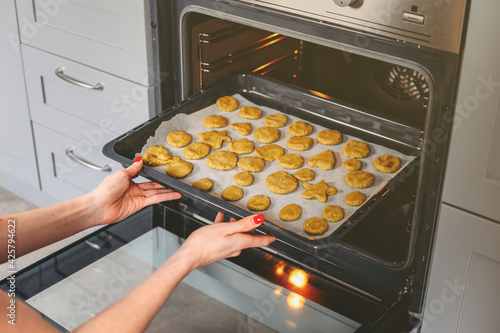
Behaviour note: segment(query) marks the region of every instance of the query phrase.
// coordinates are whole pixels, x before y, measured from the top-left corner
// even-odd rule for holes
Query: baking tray
[[[248,75],[238,75],[213,86],[194,95],[105,145],[102,151],[105,155],[119,162],[126,167],[132,164],[135,158],[155,134],[156,130],[165,122],[174,121],[176,116],[192,115],[212,106],[219,97],[226,95],[240,95],[248,102],[240,106],[250,103],[286,114],[295,119],[300,119],[321,127],[339,130],[344,134],[383,147],[387,147],[410,157],[404,167],[387,182],[362,205],[351,214],[326,237],[318,237],[299,235],[288,227],[269,221],[264,222],[258,229],[262,232],[273,235],[281,240],[308,251],[312,251],[327,247],[348,231],[361,219],[373,209],[412,174],[418,163],[419,131],[411,126],[384,118],[355,106],[349,105],[312,91],[306,90],[264,77]],[[196,189],[181,179],[174,179],[158,169],[145,166],[141,171],[142,176],[180,192],[187,197],[237,218],[257,213],[232,203],[225,201],[213,193],[207,193]],[[325,146],[324,149],[341,150],[342,144],[335,146]],[[297,153],[288,149],[284,146],[287,153]],[[307,209],[308,203],[304,201],[303,209]],[[343,168],[337,160],[336,168]],[[301,185],[295,192],[303,189]],[[288,199],[283,195],[284,203]],[[317,183],[318,178],[310,183]],[[297,170],[286,170],[291,173]],[[316,215],[321,217],[320,211]]]

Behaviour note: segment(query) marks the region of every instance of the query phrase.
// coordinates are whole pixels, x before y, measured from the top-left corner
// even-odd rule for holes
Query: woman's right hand
[[[238,256],[243,249],[254,247],[265,247],[277,239],[269,235],[254,235],[249,233],[259,226],[265,219],[262,214],[249,216],[237,221],[223,222],[224,214],[219,213],[216,218],[214,224],[201,227],[192,233],[186,240],[176,254],[184,256],[184,260],[190,262],[191,270],[225,258]]]

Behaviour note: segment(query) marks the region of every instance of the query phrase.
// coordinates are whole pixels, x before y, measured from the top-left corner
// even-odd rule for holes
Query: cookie
[[[175,178],[182,178],[190,174],[193,168],[193,164],[189,162],[181,160],[180,158],[176,156],[169,160],[166,166],[165,172],[169,175]]]
[[[252,131],[252,127],[250,123],[232,123],[231,125],[231,129],[238,131],[239,134],[244,136],[249,135]]]
[[[313,167],[317,167],[323,170],[330,170],[334,168],[336,162],[336,158],[331,150],[326,150],[310,158],[308,162],[308,166]]]
[[[395,157],[391,155],[384,155],[376,158],[374,162],[374,167],[378,170],[385,173],[392,173],[398,170],[399,169],[401,164],[399,158]]]
[[[259,109],[255,107],[249,106],[243,106],[239,111],[239,116],[246,119],[259,119],[262,115],[262,110]]]
[[[220,149],[224,141],[227,142],[231,142],[231,138],[227,135],[227,130],[218,131],[214,130],[204,132],[196,135],[202,142],[207,144],[211,146],[212,148],[216,149]]]
[[[233,180],[237,185],[245,187],[250,185],[253,183],[254,179],[253,175],[249,172],[245,171],[246,172],[240,172],[236,174],[233,178]]]
[[[256,195],[254,196],[248,200],[247,205],[247,206],[250,210],[261,211],[265,210],[269,208],[271,202],[268,196],[262,195]]]
[[[272,192],[276,194],[285,194],[294,191],[298,186],[298,182],[296,178],[288,173],[284,171],[279,171],[274,173],[267,176],[266,179],[266,185],[268,189]]]
[[[327,185],[324,180],[322,180],[316,184],[312,184],[306,183],[303,184],[305,191],[301,196],[302,198],[309,199],[316,199],[324,204],[327,200],[327,197],[333,195],[337,193],[336,189]]]
[[[220,110],[224,112],[230,112],[235,110],[238,108],[239,104],[238,99],[237,101],[234,97],[228,96],[224,96],[217,99],[216,103]]]
[[[361,169],[362,165],[361,161],[360,161],[356,159],[349,159],[345,161],[344,160],[343,166],[346,170],[351,171],[357,171]]]
[[[303,121],[296,121],[289,126],[288,129],[289,134],[290,134],[294,136],[298,136],[303,137],[301,136],[306,136],[312,133],[313,129],[312,125],[309,124]]]
[[[322,219],[317,217],[313,217],[304,222],[303,227],[304,231],[308,234],[313,235],[320,235],[324,233],[328,230],[328,223]]]
[[[312,146],[314,142],[312,138],[305,136],[303,137],[293,136],[287,139],[287,147],[293,150],[298,151],[304,151],[308,149]]]
[[[207,158],[206,162],[209,167],[218,170],[230,170],[235,168],[237,164],[238,160],[238,155],[232,152],[228,151],[218,151],[213,153]]]
[[[213,188],[213,184],[214,185],[212,180],[208,178],[203,178],[193,183],[192,186],[202,191],[209,191]]]
[[[161,146],[153,146],[149,147],[142,157],[144,163],[151,166],[155,166],[166,165],[167,163],[171,158],[170,154],[168,152],[164,147],[165,146],[159,145]]]
[[[245,138],[242,138],[228,144],[230,151],[231,151],[238,154],[247,154],[253,152],[253,151],[255,147],[253,142]]]
[[[342,149],[343,155],[349,158],[354,158],[361,159],[366,157],[370,155],[370,150],[369,145],[361,141],[349,140],[344,145]]]
[[[221,196],[224,200],[229,201],[236,201],[240,200],[243,196],[243,190],[237,186],[233,185],[229,186],[229,187],[222,191]]]
[[[279,161],[279,166],[285,169],[296,169],[302,166],[304,162],[304,160],[300,155],[296,154],[286,154],[280,158]]]
[[[218,128],[223,127],[228,125],[228,119],[225,117],[218,115],[212,115],[205,117],[203,121],[203,126],[207,127],[208,128]]]
[[[288,117],[286,115],[282,114],[272,114],[274,115],[269,115],[264,118],[263,120],[265,125],[268,126],[276,128],[280,128],[284,126],[285,126],[288,121]]]
[[[183,153],[184,158],[190,160],[194,160],[203,158],[209,154],[211,150],[211,149],[210,145],[200,142],[195,142],[188,145],[184,148]]]
[[[355,192],[348,193],[345,197],[344,199],[346,203],[347,204],[351,206],[359,206],[364,203],[365,199],[366,201],[366,196],[362,193],[358,191],[353,191]]]
[[[326,221],[333,222],[337,222],[343,219],[344,215],[343,209],[339,206],[330,205],[323,208],[323,217]]]
[[[276,159],[278,160],[285,154],[285,150],[281,146],[274,144],[268,144],[270,145],[265,145],[257,148],[254,150],[254,154],[262,158],[267,161],[272,161]]]
[[[318,142],[324,145],[336,145],[341,143],[342,141],[342,135],[339,131],[335,130],[323,130],[318,133],[316,138]]]
[[[374,181],[374,177],[371,173],[364,171],[350,171],[345,177],[346,184],[354,188],[361,189],[366,188],[372,185]]]
[[[311,181],[315,178],[315,172],[312,170],[307,168],[303,168],[294,173],[294,177],[298,179],[300,181],[306,182]]]
[[[265,166],[265,160],[259,157],[243,157],[238,161],[237,166],[246,171],[253,172],[260,172]]]
[[[281,135],[279,130],[275,128],[267,126],[257,128],[254,133],[254,139],[259,142],[262,143],[271,143],[275,142],[280,139]]]
[[[280,210],[279,215],[280,219],[284,220],[285,221],[293,221],[297,220],[301,217],[302,213],[302,211],[301,207],[295,204],[290,204],[285,206]]]
[[[192,136],[184,131],[172,131],[167,135],[166,139],[167,143],[173,147],[180,148],[185,146],[189,144],[192,140]]]

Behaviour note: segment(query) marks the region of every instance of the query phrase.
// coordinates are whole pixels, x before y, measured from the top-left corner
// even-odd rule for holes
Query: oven
[[[286,331],[301,331],[298,320],[313,322],[319,313],[329,313],[328,318],[347,324],[337,331],[376,332],[407,332],[418,329],[421,321],[439,202],[459,70],[463,33],[466,27],[467,1],[406,1],[322,0],[300,1],[268,0],[184,0],[174,1],[158,0],[151,3],[155,66],[157,116],[109,143],[104,149],[105,154],[125,165],[131,164],[135,156],[161,122],[179,113],[202,109],[221,95],[238,93],[249,100],[328,128],[339,128],[344,132],[385,147],[390,147],[411,157],[411,163],[357,211],[333,235],[318,240],[299,236],[266,220],[256,232],[273,234],[279,239],[267,248],[245,250],[239,257],[228,260],[239,273],[240,287],[257,279],[297,297],[300,304],[313,304],[314,312],[281,315],[270,293],[260,292],[256,286],[254,301],[227,296],[224,291],[214,293],[210,283],[192,281],[198,288],[207,292],[276,329]],[[182,181],[161,175],[147,167],[140,174],[184,193],[183,200],[155,205],[153,222],[182,241],[195,229],[213,221],[217,211],[223,211],[227,217],[241,218],[252,213],[213,196],[201,193]],[[226,268],[204,270],[207,276],[230,285],[235,282]]]

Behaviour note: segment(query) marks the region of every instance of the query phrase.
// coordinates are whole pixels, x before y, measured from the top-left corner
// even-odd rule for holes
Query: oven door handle
[[[111,172],[112,169],[110,165],[107,164],[103,167],[98,166],[89,162],[82,158],[76,155],[74,151],[75,147],[68,147],[65,152],[68,157],[77,163],[81,165],[89,168],[94,170],[107,172]]]
[[[63,67],[56,68],[55,75],[63,80],[78,86],[81,87],[89,89],[98,90],[103,90],[103,85],[100,83],[93,85],[86,83],[67,75],[63,73]]]

